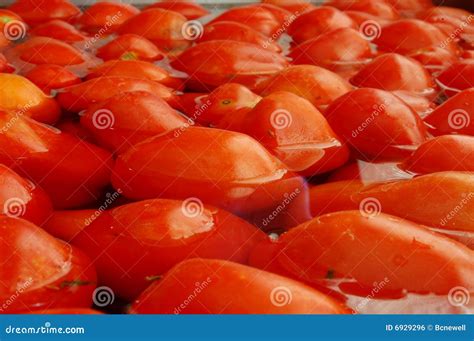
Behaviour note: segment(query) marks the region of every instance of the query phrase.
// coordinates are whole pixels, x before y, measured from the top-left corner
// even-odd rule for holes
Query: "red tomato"
[[[53,38],[43,37],[34,37],[29,39],[25,42],[15,47],[15,51],[23,61],[33,64],[52,64],[64,66],[67,65],[76,65],[84,63],[90,58],[85,52],[79,50],[68,44]]]
[[[310,64],[317,65],[332,70],[342,72],[344,71],[351,72],[360,68],[368,59],[372,57],[372,52],[368,40],[364,39],[363,35],[357,31],[351,28],[341,28],[321,35],[313,39],[308,40],[300,44],[293,48],[289,56],[293,59],[293,64]]]
[[[431,0],[387,0],[387,2],[391,4],[393,6],[399,11],[403,14],[412,15],[417,12],[433,7],[433,4]]]
[[[326,172],[342,165],[348,160],[349,153],[347,147],[341,143],[330,127],[323,115],[307,100],[289,92],[280,91],[265,97],[246,116],[243,131],[257,140],[292,170],[306,176],[310,176]]]
[[[0,228],[2,236],[0,240],[0,255],[4,263],[0,272],[0,299],[3,304],[0,308],[0,313],[26,313],[39,310],[76,307],[74,308],[89,308],[92,303],[92,293],[95,287],[96,275],[90,261],[84,254],[74,247],[54,238],[35,225],[25,220],[6,217],[0,217]],[[16,296],[12,301],[11,296]]]
[[[262,3],[274,5],[282,8],[290,12],[297,14],[301,14],[307,11],[309,11],[315,8],[315,5],[312,4],[305,0],[261,0]]]
[[[171,88],[179,89],[183,87],[183,82],[181,79],[174,77],[166,70],[152,63],[146,61],[132,60],[111,60],[91,69],[89,73],[86,77],[87,80],[99,77],[124,77],[155,81]]]
[[[13,113],[17,116],[27,116],[41,122],[52,124],[56,122],[61,114],[60,109],[56,101],[49,97],[40,89],[26,78],[13,74],[0,74],[0,84],[3,84],[0,88],[0,108]]]
[[[64,21],[60,20],[52,20],[45,23],[39,25],[30,31],[30,34],[34,36],[39,36],[48,37],[63,41],[67,43],[72,43],[84,41],[88,38],[78,30],[72,25]]]
[[[81,83],[81,79],[75,74],[62,66],[49,64],[41,64],[43,65],[38,65],[25,74],[25,77],[32,82],[47,94],[51,93],[52,90],[61,88]]]
[[[467,59],[453,64],[441,72],[438,77],[437,81],[440,86],[444,91],[447,96],[453,96],[462,90],[474,87],[474,60]]]
[[[201,113],[201,106],[209,94],[204,93],[186,92],[179,95],[176,100],[176,105],[174,106],[176,109],[190,117],[193,121],[198,119]],[[246,87],[241,86],[244,88]]]
[[[432,101],[434,93],[427,90],[425,94],[421,93],[417,93],[403,90],[398,90],[396,91],[392,91],[392,93],[403,101],[411,108],[422,118],[424,118],[432,112],[436,108],[436,104]]]
[[[402,167],[411,172],[419,174],[423,174],[447,171],[467,171],[474,172],[474,137],[461,135],[444,135],[426,142],[421,145],[412,156],[403,163]]]
[[[384,290],[388,292],[404,292],[447,294],[453,287],[461,286],[472,292],[474,288],[471,278],[474,274],[474,252],[462,244],[441,235],[436,234],[421,226],[406,220],[380,213],[370,216],[359,211],[344,211],[321,216],[299,226],[282,235],[277,242],[280,246],[277,259],[281,265],[296,277],[301,277],[311,281],[324,279],[328,273],[334,273],[346,278],[355,280],[361,286],[370,290],[375,283],[385,282]]]
[[[159,8],[163,9],[177,12],[185,16],[189,20],[194,20],[209,14],[209,11],[200,5],[196,3],[192,2],[175,0],[176,1],[169,1],[163,0],[148,6],[144,10],[155,8]]]
[[[370,14],[384,19],[395,20],[399,18],[399,14],[395,8],[389,3],[385,0],[332,0],[326,3],[328,6],[332,6],[337,8],[341,10],[349,10],[356,11],[365,12]]]
[[[328,180],[330,182],[349,180],[359,180],[365,184],[393,180],[399,180],[412,178],[412,174],[406,172],[399,168],[398,163],[390,162],[379,163],[367,162],[360,160],[355,161],[357,162],[349,163],[333,172],[332,172]]]
[[[60,132],[55,129],[32,120],[26,117],[17,116],[3,113],[0,117],[1,124],[4,130],[0,137],[0,163],[5,164],[21,175],[31,179],[48,193],[56,209],[75,207],[94,202],[103,189],[109,182],[112,163],[111,156],[108,152],[74,137]]]
[[[59,91],[57,98],[58,102],[64,109],[75,112],[79,112],[86,109],[92,104],[106,100],[117,94],[125,92],[140,91],[148,92],[156,95],[164,99],[165,101],[170,102],[174,99],[175,95],[173,90],[161,84],[154,81],[123,77],[114,77],[100,77],[89,80],[82,83],[64,88]]]
[[[351,78],[351,83],[359,87],[367,87],[380,89],[390,91],[402,90],[414,92],[425,95],[434,95],[434,83],[432,77],[424,68],[422,64],[415,60],[395,53],[387,53],[379,56],[360,70],[355,76]]]
[[[31,182],[23,178],[10,169],[3,165],[0,165],[0,205],[2,208],[2,214],[11,217],[19,217],[27,220],[39,225],[43,224],[49,217],[52,212],[52,205],[50,200],[46,194],[41,188],[37,187]]]
[[[58,315],[63,315],[61,314],[70,315],[83,315],[98,314],[102,314],[102,313],[96,310],[91,309],[87,308],[65,308],[61,309],[57,308],[59,309],[48,309],[36,311],[31,312],[31,314],[37,314]]]
[[[360,32],[364,34],[364,30],[365,28],[365,33],[368,40],[371,40],[378,35],[383,27],[394,21],[375,16],[366,12],[345,10],[344,13],[352,19],[360,30]]]
[[[103,212],[94,222],[77,235],[73,242],[89,255],[97,267],[100,281],[111,287],[118,295],[127,299],[134,299],[150,284],[154,277],[161,276],[172,267],[184,259],[196,257],[225,259],[243,263],[247,262],[249,253],[256,243],[264,238],[264,234],[255,227],[225,211],[209,206],[205,206],[195,198],[183,202],[171,200],[157,199],[129,204]]]
[[[436,108],[430,115],[425,118],[425,121],[431,129],[430,130],[434,135],[455,134],[462,134],[474,136],[474,88],[463,90],[463,91],[452,97]]]
[[[63,20],[69,22],[76,18],[81,13],[80,9],[68,0],[50,0],[46,1],[28,0],[18,0],[7,8],[17,14],[30,25],[34,26],[54,19]]]
[[[123,152],[130,147],[151,137],[184,126],[187,120],[170,107],[164,100],[153,94],[146,92],[137,91],[131,92],[120,93],[104,101],[90,106],[81,117],[81,124],[87,128],[93,135],[100,145],[114,152]]]
[[[426,140],[427,132],[422,120],[415,112],[402,101],[391,93],[381,90],[366,88],[354,90],[334,101],[328,108],[325,113],[329,123],[336,133],[345,141],[351,145],[360,156],[372,159],[398,159],[410,155],[411,151]]]
[[[228,40],[245,42],[255,44],[262,48],[275,52],[281,52],[281,47],[275,42],[249,26],[237,22],[229,21],[219,21],[206,25],[202,36],[197,40],[200,42],[216,40]]]
[[[425,20],[426,18],[438,16],[450,16],[458,19],[465,20],[471,16],[470,12],[461,8],[450,7],[442,6],[431,6],[431,7],[417,14],[417,17],[420,19]]]
[[[164,59],[165,54],[156,47],[152,42],[145,38],[134,34],[124,34],[104,45],[97,50],[97,57],[101,58],[106,61],[114,59],[129,60],[135,60],[154,61]]]
[[[163,279],[152,284],[146,291],[141,294],[131,307],[131,312],[137,314],[303,314],[344,314],[350,312],[342,304],[323,294],[303,284],[290,279],[253,268],[225,261],[197,259],[193,259],[180,263],[168,272]],[[188,300],[190,293],[196,296],[195,300]]]
[[[179,70],[186,72],[190,77],[192,87],[211,89],[228,82],[234,82],[242,84],[251,89],[255,88],[262,82],[278,72],[284,69],[288,64],[287,60],[282,56],[274,52],[269,51],[250,43],[222,40],[224,41],[211,41],[202,43],[188,49],[175,60],[172,62],[172,66]],[[209,51],[214,51],[210,55]]]
[[[116,3],[103,1],[95,3],[88,7],[77,20],[76,24],[82,29],[93,34],[105,31],[109,34],[113,32],[125,22],[129,19],[141,12],[138,9],[131,5],[124,3]]]
[[[44,225],[43,229],[53,236],[69,243],[78,233],[95,220],[100,213],[94,209],[85,209],[87,210],[54,211]]]
[[[172,11],[165,10],[157,8],[153,8],[142,12],[128,20],[119,27],[118,32],[120,34],[132,33],[142,36],[150,40],[161,49],[167,52],[171,52],[175,53],[183,50],[190,46],[192,41],[183,36],[183,27],[186,27],[187,19],[179,13]]]
[[[54,126],[63,132],[76,137],[87,142],[95,144],[96,142],[93,137],[91,133],[84,127],[80,123],[80,117],[71,115],[64,118]]]
[[[339,28],[357,28],[356,24],[349,16],[335,8],[327,6],[321,6],[305,13],[298,17],[291,25],[288,31],[289,34],[297,44],[317,37],[322,34],[326,33]]]
[[[324,110],[331,102],[350,91],[352,87],[349,83],[338,75],[330,71],[320,67],[307,65],[300,65],[296,66],[289,66],[261,85],[260,89],[263,95],[267,95],[277,91],[286,91],[291,92],[310,101],[315,106],[320,110]]]
[[[5,56],[1,53],[0,54],[0,73],[12,73],[15,71],[15,67],[10,64],[9,63]]]

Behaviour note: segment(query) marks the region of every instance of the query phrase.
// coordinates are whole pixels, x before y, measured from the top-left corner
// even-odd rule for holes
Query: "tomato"
[[[42,226],[44,230],[53,236],[62,240],[69,242],[82,230],[93,222],[100,213],[98,210],[92,209],[87,209],[83,210],[74,210],[54,211],[44,225]]]
[[[94,68],[92,68],[86,77],[86,79],[91,79],[99,77],[111,77],[109,76],[135,78],[145,80],[149,80],[158,82],[168,87],[177,89],[182,88],[183,84],[182,80],[173,76],[166,70],[152,63],[144,61],[134,60],[110,60]]]
[[[12,73],[15,71],[15,67],[9,63],[5,56],[1,53],[0,54],[0,73]]]
[[[379,56],[361,69],[355,76],[351,78],[351,83],[359,87],[367,87],[380,89],[390,91],[402,90],[419,93],[425,95],[434,95],[434,82],[430,74],[424,69],[423,65],[414,59],[393,53],[387,53]]]
[[[366,12],[346,10],[342,13],[344,13],[354,21],[357,26],[360,30],[360,32],[366,36],[368,40],[372,40],[379,34],[381,29],[385,26],[394,21],[375,16]]]
[[[308,65],[299,65],[297,66],[291,66],[286,68],[267,81],[260,86],[260,90],[263,95],[268,95],[274,92],[281,91],[286,91],[291,92],[310,101],[312,104],[320,110],[324,110],[332,101],[350,91],[352,87],[349,83],[338,75],[321,67]]]
[[[186,119],[171,108],[164,100],[153,94],[146,92],[137,91],[120,93],[104,101],[91,106],[87,109],[81,118],[81,124],[87,128],[93,135],[100,145],[114,152],[122,152],[132,146],[153,136],[185,126]],[[132,112],[129,108],[133,108]]]
[[[281,27],[281,18],[275,15],[276,13],[269,9],[260,5],[250,5],[246,6],[235,7],[227,10],[216,18],[210,22],[213,23],[220,21],[235,21],[249,26],[269,37],[275,35],[276,39],[279,36],[278,31]]]
[[[41,64],[43,65],[38,65],[25,74],[25,77],[32,82],[47,94],[51,93],[52,90],[61,88],[81,83],[81,79],[75,74],[62,66],[50,64]]]
[[[425,122],[429,125],[431,132],[436,135],[452,134],[462,134],[474,136],[474,113],[473,109],[474,97],[474,88],[463,90],[463,91],[452,97],[436,108],[430,115],[425,118]]]
[[[180,263],[168,272],[163,279],[152,284],[146,291],[141,294],[131,307],[131,312],[137,314],[284,314],[344,314],[350,312],[342,304],[327,296],[309,287],[290,279],[253,268],[226,261],[197,259],[193,259]],[[190,293],[197,297],[193,300],[187,299]]]
[[[262,48],[275,52],[281,52],[281,47],[271,39],[259,32],[249,26],[237,22],[229,21],[218,21],[207,25],[206,25],[202,36],[197,40],[200,42],[216,40],[228,40],[245,42],[255,44]]]
[[[89,259],[80,251],[74,247],[54,238],[37,226],[25,220],[7,217],[0,217],[0,227],[2,238],[0,238],[0,259],[2,263],[2,268],[0,272],[0,299],[3,304],[0,308],[0,313],[25,313],[37,310],[64,308],[89,308],[92,304],[92,293],[95,287],[96,275]],[[12,295],[16,299],[11,299]]]
[[[361,33],[351,28],[340,28],[320,35],[317,37],[306,41],[293,48],[289,56],[293,59],[293,64],[310,64],[317,65],[332,70],[341,72],[347,70],[351,71],[359,69],[367,59],[371,58],[372,54],[369,42],[365,39]]]
[[[153,8],[142,12],[131,18],[121,25],[118,30],[119,35],[128,33],[140,35],[150,40],[161,49],[167,52],[171,52],[175,53],[183,50],[190,46],[192,41],[187,39],[183,34],[183,27],[186,27],[187,19],[182,14],[172,11],[157,8]]]
[[[83,41],[87,39],[87,37],[72,25],[64,21],[60,20],[52,20],[37,26],[28,33],[34,36],[39,36],[48,37],[63,41],[67,43],[74,43]]]
[[[402,167],[411,172],[419,174],[423,174],[447,171],[467,171],[474,172],[474,136],[454,135],[443,135],[424,143],[403,163]]]
[[[392,91],[393,94],[399,98],[404,102],[411,108],[422,118],[424,118],[430,114],[436,108],[436,104],[432,101],[434,93],[428,89],[425,93],[419,93],[408,91],[402,90]]]
[[[100,148],[67,134],[62,133],[51,127],[44,125],[25,117],[2,113],[0,119],[3,132],[0,136],[0,163],[4,164],[25,177],[29,178],[44,189],[50,197],[55,208],[71,208],[94,202],[103,189],[109,182],[112,164],[111,155]]]
[[[331,173],[331,174],[327,181],[359,180],[366,184],[369,183],[412,178],[411,174],[404,171],[398,166],[398,163],[392,162],[377,163],[369,162],[365,162],[361,160],[357,160],[357,161],[347,164]]]
[[[290,12],[297,14],[301,14],[307,11],[309,11],[315,8],[315,5],[312,4],[305,0],[261,0],[262,3],[274,5],[285,9]]]
[[[25,42],[15,47],[14,50],[18,54],[20,59],[26,62],[37,65],[42,64],[53,64],[62,66],[71,65],[76,65],[84,63],[91,58],[84,52],[79,50],[68,44],[53,38],[43,37],[34,37],[29,39]]]
[[[386,91],[368,88],[363,88],[354,90],[334,101],[328,108],[325,113],[329,123],[334,130],[343,140],[348,142],[360,156],[371,159],[399,159],[410,155],[410,150],[414,149],[426,140],[427,132],[423,122],[417,114],[401,100],[392,94]]]
[[[57,315],[91,315],[102,314],[102,313],[96,310],[91,309],[87,308],[65,308],[61,309],[57,308],[59,309],[49,309],[34,311],[30,313],[32,314],[36,314]]]
[[[117,94],[124,92],[141,91],[152,93],[162,98],[166,101],[171,102],[175,96],[173,90],[157,82],[148,80],[124,77],[119,77],[111,76],[109,77],[100,77],[91,79],[80,84],[70,86],[59,90],[57,98],[58,102],[64,109],[75,112],[79,112],[86,109],[92,104],[106,100]]]
[[[220,41],[219,40],[201,43],[187,50],[172,62],[172,66],[179,70],[186,72],[190,76],[190,81],[195,83],[189,84],[192,88],[205,89],[211,89],[228,82],[235,82],[246,86],[251,89],[256,88],[258,84],[285,68],[288,64],[287,60],[282,56],[274,52],[269,51],[249,43],[233,41]],[[214,51],[210,55],[209,51]]]
[[[391,4],[384,0],[332,0],[326,3],[328,6],[332,6],[337,8],[341,10],[349,10],[356,11],[365,12],[370,14],[384,19],[395,20],[399,18],[399,14],[395,8]]]
[[[207,98],[208,94],[206,93],[186,92],[179,95],[176,99],[174,108],[185,114],[190,117],[191,120],[196,120],[200,116],[201,112],[201,105],[203,105],[203,101]]]
[[[438,7],[431,6],[431,7],[421,12],[417,13],[417,17],[420,19],[425,20],[426,18],[438,16],[448,16],[463,20],[470,17],[471,13],[468,11],[461,8],[450,7],[444,6],[436,6]]]
[[[80,116],[74,115],[68,115],[55,124],[55,127],[63,132],[76,137],[87,142],[95,144],[96,142],[90,131],[88,131],[85,127],[80,124]]]
[[[26,78],[13,74],[0,74],[0,82],[2,85],[0,88],[0,108],[15,113],[16,117],[25,115],[38,121],[51,124],[57,121],[60,115],[60,109],[56,101],[49,97],[40,89]]]
[[[200,104],[198,104],[194,115],[190,115],[192,119],[204,125],[225,129],[238,131],[242,130],[242,126],[243,120],[248,112],[254,108],[262,98],[244,86],[236,83],[226,83],[213,90],[209,95],[204,97],[199,100]]]
[[[330,273],[334,273],[346,278],[354,280],[361,286],[370,290],[376,283],[385,282],[383,289],[386,293],[405,292],[447,294],[453,287],[462,286],[472,291],[474,287],[471,279],[474,274],[472,263],[474,259],[474,252],[456,241],[430,231],[424,227],[403,219],[381,213],[377,215],[368,216],[361,211],[344,211],[321,216],[292,229],[280,237],[277,243],[280,245],[276,260],[295,277],[305,278],[311,281],[323,280]]]
[[[0,165],[0,204],[2,208],[2,214],[11,217],[20,217],[39,225],[43,224],[52,212],[52,204],[46,193],[40,188],[35,186],[32,182],[23,178],[13,171],[4,165]]]
[[[209,14],[209,11],[200,5],[191,1],[168,0],[164,0],[145,7],[145,10],[153,8],[159,8],[172,11],[177,12],[185,16],[189,20],[194,20]]]
[[[243,263],[247,262],[249,252],[258,240],[264,239],[264,234],[255,227],[225,211],[206,205],[196,199],[181,201],[155,199],[126,205],[103,212],[97,219],[74,238],[73,244],[78,246],[93,259],[98,271],[100,281],[111,287],[118,295],[127,299],[132,299],[139,295],[151,282],[152,278],[163,275],[166,271],[184,259],[196,257],[225,259]]]
[[[309,176],[329,171],[342,165],[348,160],[349,153],[347,147],[341,143],[330,127],[323,115],[308,101],[292,93],[280,91],[265,97],[246,116],[243,131],[257,140],[284,163],[293,171]]]
[[[437,81],[440,86],[444,91],[447,96],[453,96],[461,91],[469,88],[474,87],[474,81],[472,81],[474,74],[474,60],[467,59],[453,64],[441,72],[438,77]]]
[[[428,9],[433,7],[433,4],[431,0],[387,0],[388,4],[389,3],[397,9],[400,13],[409,15],[415,13]]]
[[[327,6],[322,6],[314,9],[299,16],[291,25],[288,31],[289,34],[297,44],[317,37],[323,34],[339,28],[357,28],[357,26],[353,20],[349,16],[335,8]]]
[[[119,36],[101,47],[97,51],[97,57],[101,58],[106,61],[114,59],[129,60],[133,60],[156,61],[164,58],[164,53],[155,46],[152,42],[145,38],[134,34],[125,34],[120,36]]]
[[[18,0],[8,7],[9,10],[17,14],[30,25],[34,26],[54,19],[63,20],[69,22],[76,18],[81,13],[80,9],[68,0],[50,0],[46,1],[26,0]]]
[[[77,20],[76,23],[80,28],[90,33],[95,34],[100,32],[111,33],[115,31],[118,27],[129,19],[141,12],[138,9],[131,5],[124,3],[116,3],[103,1],[91,4],[82,14]]]

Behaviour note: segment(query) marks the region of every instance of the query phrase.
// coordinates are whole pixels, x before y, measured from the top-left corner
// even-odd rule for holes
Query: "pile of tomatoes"
[[[0,313],[147,313],[180,314],[263,313],[280,314],[415,313],[470,313],[473,308],[470,298],[474,288],[474,14],[455,8],[433,6],[429,0],[332,0],[318,6],[302,0],[274,0],[222,10],[210,10],[190,1],[159,1],[142,9],[120,2],[96,2],[82,9],[67,0],[17,0],[0,14]]]

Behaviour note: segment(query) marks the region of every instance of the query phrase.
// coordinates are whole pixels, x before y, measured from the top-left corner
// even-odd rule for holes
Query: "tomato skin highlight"
[[[139,35],[133,34],[123,34],[106,44],[100,47],[97,51],[97,57],[101,58],[105,61],[116,59],[125,60],[135,60],[154,61],[160,60],[164,58],[165,54],[149,40]]]
[[[119,295],[127,299],[132,299],[139,295],[151,282],[150,278],[162,275],[173,266],[184,259],[196,257],[225,259],[241,263],[247,263],[249,253],[256,243],[266,236],[254,226],[221,209],[205,205],[198,201],[180,201],[155,199],[125,205],[104,212],[74,238],[73,243],[87,253],[94,261],[101,281],[112,288]],[[126,276],[122,269],[128,269]]]
[[[226,261],[212,260],[206,260],[197,258],[180,263],[168,272],[163,279],[151,285],[146,291],[141,294],[131,307],[131,312],[137,314],[299,314],[345,314],[350,312],[342,304],[319,292],[296,281],[260,270]],[[282,295],[291,295],[291,300],[286,304],[274,304],[276,293],[283,288]],[[196,282],[200,285],[197,298],[187,305],[182,304],[184,300],[196,287]],[[259,300],[254,299],[261,296]]]
[[[2,235],[0,242],[0,258],[4,264],[0,273],[0,297],[4,303],[17,291],[19,287],[23,288],[21,294],[8,305],[2,306],[1,313],[26,313],[36,310],[77,307],[78,308],[89,308],[92,304],[92,293],[95,287],[96,275],[90,261],[80,250],[54,238],[35,225],[24,220],[6,217],[0,217],[0,228]]]
[[[52,90],[58,89],[77,84],[81,83],[81,79],[75,74],[62,66],[50,64],[41,64],[43,65],[38,65],[25,74],[25,77],[28,79],[41,89],[47,94],[50,94]]]

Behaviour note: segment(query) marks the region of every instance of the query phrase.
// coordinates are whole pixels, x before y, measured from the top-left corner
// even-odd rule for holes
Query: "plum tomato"
[[[50,197],[55,208],[71,208],[95,202],[102,191],[109,182],[112,165],[111,154],[104,150],[70,135],[63,133],[51,127],[39,123],[27,117],[4,113],[0,113],[0,125],[2,129],[0,136],[0,163],[9,167],[21,175],[30,179],[46,191]]]
[[[14,113],[18,116],[27,116],[44,123],[52,124],[57,121],[61,113],[60,108],[54,99],[48,96],[38,87],[26,78],[15,74],[6,74],[0,74],[0,84],[3,84],[0,88],[0,108],[10,112]]]
[[[474,60],[469,59],[467,60],[463,60],[453,64],[448,67],[439,74],[437,78],[437,82],[447,96],[453,96],[463,90],[474,87]]]
[[[271,51],[266,50],[250,43],[226,40],[215,40],[201,43],[188,49],[171,63],[173,67],[188,74],[192,83],[188,85],[199,90],[211,90],[216,87],[228,82],[235,82],[246,86],[252,90],[256,88],[259,84],[285,68],[288,64],[286,58],[281,55]],[[209,51],[214,51],[210,55]]]
[[[88,308],[59,308],[55,309],[47,309],[34,311],[29,314],[37,314],[56,315],[93,315],[102,314],[101,312]]]
[[[126,21],[141,12],[134,6],[125,3],[104,1],[100,1],[92,4],[83,12],[81,16],[77,18],[75,24],[81,29],[94,35],[105,28],[106,28],[108,33],[112,33]]]
[[[0,298],[2,302],[10,302],[0,307],[0,313],[27,313],[38,310],[65,308],[89,308],[92,304],[92,294],[96,284],[96,275],[89,259],[78,249],[51,236],[46,232],[32,223],[22,219],[7,217],[0,217],[0,229],[2,237],[0,241],[0,259],[2,266],[0,273]],[[16,295],[16,299],[11,300],[12,295]]]
[[[341,10],[348,10],[364,12],[383,19],[394,20],[399,19],[399,13],[388,1],[384,0],[331,0],[325,3],[326,5],[335,7]]]
[[[258,90],[264,95],[268,95],[274,92],[281,91],[286,91],[291,92],[310,101],[312,104],[320,110],[325,110],[327,106],[333,101],[354,88],[344,79],[335,73],[318,66],[308,65],[298,65],[296,66],[290,66],[281,71],[267,81],[262,84]]]
[[[94,78],[76,85],[69,86],[58,91],[57,100],[61,107],[68,111],[79,112],[86,109],[92,104],[106,100],[117,94],[125,92],[140,91],[148,92],[156,95],[163,99],[169,103],[174,100],[175,94],[173,90],[155,81],[140,79],[125,77],[119,77],[111,76],[109,77],[100,77]]]
[[[48,37],[56,39],[70,44],[85,41],[87,38],[83,33],[78,30],[72,25],[64,21],[60,20],[52,20],[37,26],[29,31],[30,35],[37,36]]]
[[[160,50],[149,40],[141,36],[134,34],[122,34],[99,48],[96,55],[100,58],[106,61],[115,59],[126,60],[142,60],[151,62],[163,59],[166,55]]]
[[[63,20],[69,22],[75,19],[81,12],[79,8],[71,2],[67,0],[50,0],[46,1],[28,0],[18,0],[8,7],[9,10],[17,14],[30,25],[33,26],[55,19]]]
[[[130,147],[151,137],[177,128],[184,127],[186,119],[175,111],[161,98],[153,94],[146,92],[137,91],[120,93],[104,101],[90,106],[85,112],[81,114],[81,124],[89,130],[93,135],[98,144],[114,152],[122,152]]]
[[[413,175],[401,169],[398,163],[394,162],[382,162],[378,163],[372,162],[366,162],[362,160],[357,160],[343,166],[332,172],[328,179],[328,182],[335,182],[349,180],[358,180],[366,184],[370,183],[394,180],[411,179]]]
[[[4,54],[0,53],[0,73],[12,73],[15,71],[15,67],[9,63],[7,59]]]
[[[91,257],[98,271],[99,280],[112,288],[119,296],[130,300],[136,298],[153,280],[162,275],[172,267],[184,259],[197,257],[225,259],[241,263],[247,263],[249,253],[256,243],[265,237],[264,233],[254,226],[235,216],[221,209],[205,205],[196,199],[185,201],[154,199],[121,206],[104,212],[74,238],[73,243]]]
[[[257,269],[227,261],[196,258],[179,263],[166,274],[163,279],[154,283],[138,297],[131,307],[131,312],[137,314],[346,314],[351,312],[343,304],[297,281]],[[197,296],[197,300],[190,300],[188,305],[183,304],[191,291]]]
[[[269,4],[280,7],[292,13],[297,14],[301,14],[311,10],[315,8],[316,6],[308,1],[306,0],[261,0],[261,2],[265,4]]]
[[[210,13],[209,11],[202,6],[198,4],[191,1],[169,0],[163,0],[152,4],[144,8],[144,10],[155,8],[159,8],[172,11],[177,12],[185,16],[189,20],[195,20],[200,18]]]
[[[25,74],[24,76],[37,86],[47,94],[50,94],[52,90],[58,89],[77,84],[81,83],[81,79],[74,73],[63,66],[56,65],[50,64],[42,64],[36,66]]]
[[[447,171],[463,171],[474,172],[474,136],[456,135],[443,135],[424,143],[406,160],[402,163],[402,168],[417,174],[423,174]]]
[[[96,209],[85,209],[83,210],[68,210],[54,211],[42,227],[47,232],[53,236],[69,243],[78,233],[95,220],[98,214]]]
[[[36,186],[30,181],[23,178],[13,171],[4,165],[0,165],[0,205],[3,209],[1,214],[15,218],[22,218],[41,226],[49,217],[52,212],[52,205],[50,200],[46,193],[41,188]]]
[[[244,118],[243,131],[257,140],[284,163],[291,170],[307,176],[323,173],[341,166],[348,160],[349,154],[347,147],[336,136],[322,114],[307,100],[289,92],[279,91],[265,97]]]
[[[392,93],[381,90],[369,88],[361,88],[352,91],[334,101],[328,108],[325,113],[329,123],[336,133],[353,148],[356,153],[365,158],[383,160],[397,159],[409,156],[413,150],[426,140],[427,132],[424,124],[420,117],[407,105]]]
[[[176,89],[181,89],[183,86],[183,81],[180,79],[173,76],[166,70],[150,62],[137,60],[110,60],[102,64],[89,70],[89,72],[86,77],[87,80],[99,77],[111,77],[109,76],[135,78],[145,80],[149,80],[158,82],[168,87]]]
[[[323,34],[339,28],[352,28],[356,29],[357,27],[356,23],[345,13],[335,8],[327,6],[322,6],[316,8],[301,15],[292,23],[288,30],[288,33],[296,43],[301,43],[308,40],[313,39]]]

